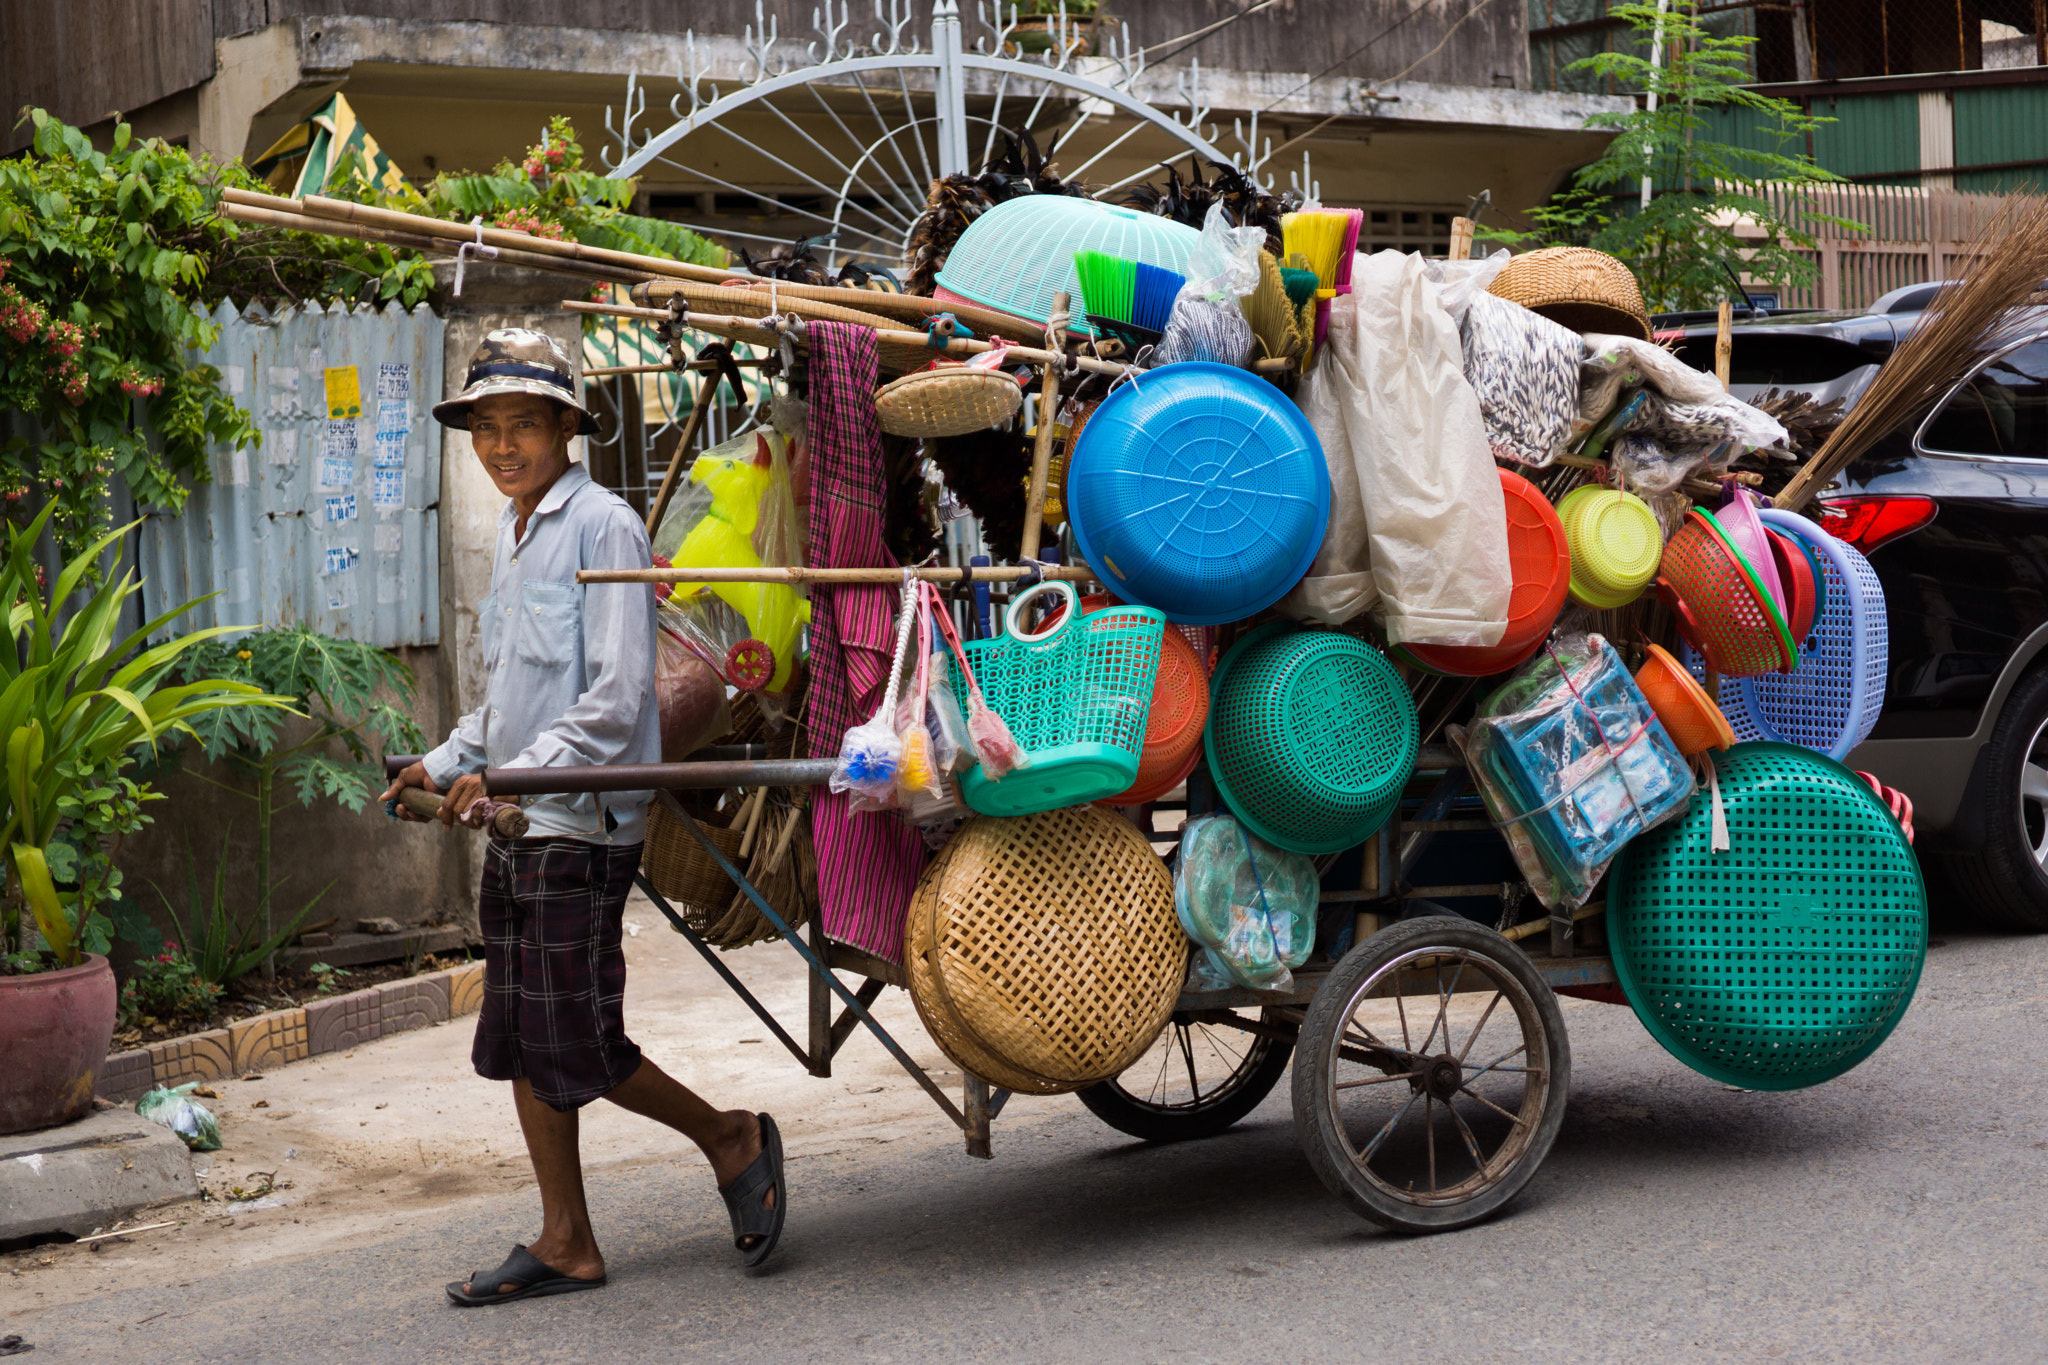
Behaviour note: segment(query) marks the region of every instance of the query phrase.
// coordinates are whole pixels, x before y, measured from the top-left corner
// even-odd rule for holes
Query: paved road
[[[1576,1084],[1561,1141],[1519,1205],[1490,1225],[1426,1240],[1395,1237],[1359,1223],[1322,1190],[1294,1144],[1285,1088],[1233,1133],[1196,1145],[1154,1150],[1124,1142],[1067,1099],[1019,1101],[998,1121],[994,1162],[968,1160],[935,1118],[894,1139],[832,1147],[829,1133],[808,1133],[792,1169],[792,1226],[772,1275],[742,1278],[698,1163],[617,1165],[596,1172],[591,1193],[615,1280],[606,1291],[485,1310],[449,1309],[437,1286],[473,1266],[490,1266],[534,1220],[531,1192],[483,1191],[317,1257],[280,1255],[213,1274],[196,1258],[162,1255],[106,1293],[40,1309],[0,1281],[0,1329],[36,1342],[35,1360],[191,1361],[1163,1361],[2024,1361],[2048,1359],[2048,1133],[2039,1060],[2048,1050],[2048,940],[1952,936],[1933,952],[1918,1000],[1888,1046],[1852,1075],[1814,1090],[1776,1095],[1733,1091],[1678,1067],[1620,1007],[1567,1003]]]

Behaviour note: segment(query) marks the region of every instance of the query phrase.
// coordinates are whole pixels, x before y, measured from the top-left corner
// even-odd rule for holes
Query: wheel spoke
[[[1332,1090],[1342,1090],[1367,1086],[1385,1084],[1393,1081],[1408,1080],[1423,1074],[1418,1070],[1394,1075],[1388,1075],[1341,1082],[1333,1082],[1331,1086]]]
[[[1508,1111],[1477,1093],[1466,1086],[1460,1086],[1460,1092],[1466,1095],[1507,1118],[1517,1127],[1527,1126],[1527,1120]]]
[[[1469,960],[1461,957],[1451,980],[1449,991],[1443,989],[1440,958],[1434,967],[1438,989],[1439,1005],[1436,1017],[1432,1023],[1430,1032],[1421,1050],[1427,1054],[1439,1026],[1443,1027],[1446,1049],[1449,1045],[1450,1032],[1447,1014],[1448,1004],[1454,996],[1464,968]]]
[[[1184,1058],[1193,1101],[1199,1103],[1201,1093],[1191,1041],[1191,1030],[1185,1026],[1177,1026],[1177,1034],[1182,1054]]]
[[[1504,993],[1497,990],[1483,1013],[1481,1018],[1469,1036],[1465,1045],[1457,1054],[1457,1060],[1461,1065],[1465,1058],[1488,1022],[1493,1011],[1504,996]]]
[[[1495,1058],[1477,1069],[1477,1074],[1483,1075],[1499,1067],[1501,1063],[1527,1050],[1528,1046],[1526,1038],[1522,1043]],[[1518,1069],[1516,1068],[1500,1068],[1504,1069]]]
[[[2048,807],[2048,768],[2034,762],[2029,762],[2024,765],[2022,773],[2022,794],[2025,799]]]
[[[1425,1125],[1429,1190],[1432,1195],[1437,1191],[1436,1156],[1434,1141],[1434,1126],[1433,1097],[1425,1090]]]
[[[1361,1162],[1369,1162],[1378,1149],[1397,1124],[1411,1109],[1416,1099],[1421,1097],[1425,1092],[1417,1090],[1403,1106],[1377,1133],[1366,1149],[1359,1154]]]
[[[1403,997],[1400,993],[1398,980],[1396,979],[1394,999],[1401,1025],[1404,1051],[1413,1051],[1409,1027],[1405,1015],[1405,1009]]]
[[[1474,1163],[1476,1170],[1482,1175],[1486,1172],[1487,1163],[1480,1152],[1475,1136],[1461,1115],[1457,1113],[1453,1105],[1447,1101],[1446,1105]]]

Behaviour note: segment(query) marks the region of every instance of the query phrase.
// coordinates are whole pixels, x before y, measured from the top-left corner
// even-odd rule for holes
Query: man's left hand
[[[482,814],[479,804],[487,795],[481,774],[469,773],[458,777],[444,798],[437,817],[444,825],[452,828],[457,819],[468,828],[481,828]]]

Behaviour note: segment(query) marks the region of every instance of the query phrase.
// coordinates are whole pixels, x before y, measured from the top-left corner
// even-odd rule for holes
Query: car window
[[[2048,458],[2048,340],[2021,348],[1988,365],[1959,390],[1928,427],[1922,442],[1926,449],[1963,454]]]

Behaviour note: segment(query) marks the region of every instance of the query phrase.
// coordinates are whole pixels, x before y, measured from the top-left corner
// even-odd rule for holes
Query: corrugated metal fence
[[[226,388],[263,429],[261,447],[212,453],[213,482],[195,489],[181,513],[150,512],[140,536],[146,611],[153,615],[208,592],[220,594],[180,620],[177,629],[303,623],[322,632],[383,647],[438,643],[440,438],[429,409],[442,392],[444,323],[423,304],[413,310],[308,306],[244,318],[225,302],[214,314],[222,335],[206,359],[221,371]]]

